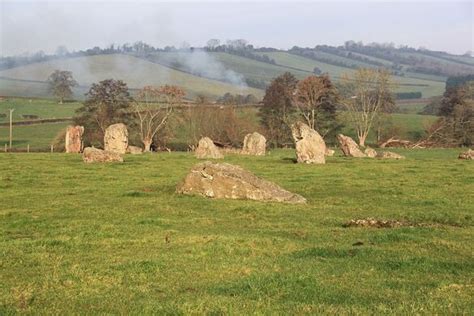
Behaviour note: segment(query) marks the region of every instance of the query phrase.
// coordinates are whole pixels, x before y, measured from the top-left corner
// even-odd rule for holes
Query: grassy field
[[[72,123],[66,122],[59,122],[57,123],[51,123],[15,126],[13,130],[13,140],[12,145],[16,150],[26,151],[29,144],[31,151],[49,151],[51,144],[59,132]],[[9,127],[0,127],[0,151],[4,151],[4,145],[9,143]]]
[[[175,186],[197,161],[191,154],[174,153],[126,156],[124,164],[85,165],[79,155],[55,154],[0,154],[0,314],[28,313],[34,314],[342,314],[469,314],[473,309],[474,282],[473,223],[474,163],[456,159],[459,150],[398,150],[408,158],[403,161],[387,161],[330,157],[325,165],[294,164],[292,150],[280,150],[263,157],[228,156],[223,161],[239,165],[309,199],[307,205],[293,205],[247,201],[214,200],[174,194]],[[366,217],[409,221],[423,226],[386,229],[341,227],[348,220]]]
[[[58,104],[57,100],[39,99],[15,98],[9,98],[0,102],[0,114],[6,114],[6,117],[0,117],[0,123],[9,122],[9,109],[14,108],[13,117],[14,122],[29,120],[21,115],[34,115],[38,116],[38,119],[45,119],[64,118],[71,117],[75,114],[75,110],[83,104],[79,102],[66,102],[63,104]]]
[[[45,97],[50,96],[44,84],[8,80],[4,78],[27,80],[46,81],[49,75],[56,69],[68,70],[72,71],[74,77],[82,87],[76,90],[75,98],[84,98],[84,88],[95,82],[110,78],[124,80],[130,88],[139,89],[147,85],[175,84],[184,87],[190,99],[194,98],[196,94],[202,93],[211,97],[221,96],[226,92],[246,94],[251,93],[259,97],[263,96],[263,90],[241,87],[226,83],[195,76],[141,59],[126,55],[99,55],[93,56],[72,58],[32,64],[1,71],[0,76],[4,79],[0,83],[0,95],[40,96]],[[31,86],[31,91],[25,87]]]
[[[8,98],[0,103],[0,113],[7,114],[6,118],[0,118],[0,123],[8,122],[8,110],[10,108],[14,108],[14,121],[21,121],[25,120],[21,115],[28,114],[38,115],[40,119],[57,118],[67,118],[73,116],[76,108],[80,106],[81,102],[75,102],[60,104],[53,100],[39,99],[15,98]],[[13,147],[19,150],[26,150],[28,143],[31,150],[43,150],[48,151],[51,143],[58,133],[71,123],[65,122],[59,123],[48,123],[23,126],[14,126]],[[432,123],[436,120],[436,116],[418,115],[415,113],[421,109],[422,105],[415,102],[401,105],[401,109],[407,113],[397,113],[391,114],[393,124],[399,126],[401,134],[400,137],[408,139],[417,139],[423,136],[424,129],[427,124]],[[239,111],[239,115],[248,117],[251,121],[258,121],[257,115],[258,111],[256,108],[244,108]],[[340,117],[345,127],[343,132],[354,137],[355,133],[352,128],[350,122],[344,112],[340,112]],[[0,126],[0,150],[3,150],[4,143],[8,143],[9,137],[9,130],[8,126]],[[175,134],[178,139],[171,140],[171,142],[186,143],[181,132],[179,125]],[[374,142],[375,136],[373,133],[369,138],[369,142]]]
[[[37,124],[22,126],[15,126],[13,134],[13,147],[19,150],[26,150],[28,143],[31,150],[49,151],[49,146],[59,132],[71,123],[67,122],[61,122],[59,123],[53,123]],[[436,120],[436,116],[409,114],[400,114],[396,113],[391,115],[392,119],[392,124],[398,126],[400,131],[400,137],[412,140],[422,138],[426,124],[432,123]],[[0,127],[0,150],[3,150],[4,144],[8,143],[9,135],[9,127]],[[355,133],[344,113],[341,113],[341,120],[346,123],[342,132],[350,136],[355,137]],[[170,140],[170,143],[183,144],[187,143],[178,126],[177,128],[176,137]],[[246,109],[242,115],[246,115],[251,119],[256,119],[252,113],[246,113],[254,109]],[[368,139],[369,145],[375,143],[375,133],[371,133]]]
[[[151,62],[147,60],[127,55],[101,55],[54,60],[46,62],[33,64],[0,71],[0,95],[38,97],[50,97],[45,82],[50,74],[56,69],[70,70],[80,85],[75,90],[75,98],[82,99],[90,84],[101,80],[111,78],[124,80],[130,88],[139,89],[146,85],[153,85],[174,84],[184,87],[188,93],[188,98],[193,99],[197,94],[201,93],[213,98],[220,96],[227,92],[245,94],[251,93],[260,98],[265,91],[259,89],[249,88],[193,75],[189,73],[173,69],[172,64],[177,63],[183,63],[183,59],[186,53],[160,52],[149,58],[157,62]],[[352,68],[340,67],[320,62],[285,52],[273,52],[263,53],[274,59],[278,65],[274,65],[226,53],[209,53],[209,63],[218,68],[220,72],[233,71],[235,76],[245,79],[262,80],[267,84],[274,78],[287,71],[292,72],[298,79],[302,79],[310,75],[316,66],[324,72],[328,72],[337,81],[342,74],[354,72]],[[444,90],[444,82],[438,77],[430,81],[430,76],[419,74],[407,74],[407,77],[393,77],[394,81],[399,85],[395,90],[399,92],[414,92],[419,91],[426,97],[441,95]],[[351,64],[367,65],[355,60],[325,53],[320,53],[337,60],[343,60]],[[408,77],[412,75],[421,79]]]
[[[277,64],[298,69],[309,71],[313,71],[314,67],[318,67],[324,72],[328,72],[333,78],[337,80],[344,74],[349,74],[353,72],[353,69],[337,66],[327,64],[303,57],[284,52],[272,52],[268,53],[261,53],[267,55],[275,60]],[[406,77],[394,76],[392,78],[394,83],[398,85],[395,90],[397,92],[414,92],[421,91],[424,97],[430,97],[440,95],[444,92],[445,84],[444,82],[437,80],[422,79]]]

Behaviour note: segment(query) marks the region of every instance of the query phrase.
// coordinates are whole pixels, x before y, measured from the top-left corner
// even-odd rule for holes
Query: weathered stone
[[[292,134],[295,144],[296,154],[298,163],[307,163],[324,164],[325,162],[326,145],[323,139],[319,134],[319,133],[312,129],[306,124],[301,122],[297,122],[291,126]]]
[[[195,165],[190,172],[177,187],[176,192],[183,194],[199,195],[211,198],[244,199],[293,203],[305,203],[306,199],[299,195],[290,192],[271,182],[264,180],[245,170],[238,166],[225,163],[213,163],[208,161]]]
[[[362,152],[357,144],[351,137],[343,135],[344,134],[338,134],[337,136],[338,142],[339,140],[340,147],[344,155],[344,156],[353,157],[366,157],[366,155]]]
[[[243,154],[261,156],[261,155],[265,155],[266,149],[266,138],[262,135],[256,132],[253,133],[245,135],[242,152]]]
[[[199,140],[198,146],[195,151],[195,156],[200,159],[220,159],[224,158],[223,154],[221,153],[219,149],[213,142],[209,137],[204,137]]]
[[[367,147],[364,152],[367,157],[371,158],[375,158],[377,156],[377,152],[373,149],[369,147]]]
[[[474,150],[468,149],[467,151],[459,154],[458,158],[461,159],[470,160],[474,160]]]
[[[99,149],[92,147],[88,147],[84,149],[83,154],[83,161],[87,163],[92,163],[99,162],[97,163],[108,162],[123,162],[123,158],[121,154],[114,152]]]
[[[380,152],[377,154],[377,158],[386,159],[405,159],[405,157],[396,153],[388,151],[384,151],[386,152]]]
[[[82,136],[84,132],[84,127],[82,126],[68,126],[67,128],[65,140],[65,147],[66,153],[80,153],[82,150]]]
[[[106,151],[110,151],[122,154],[125,154],[128,147],[128,131],[126,126],[122,123],[118,123],[109,126],[105,131],[104,142],[104,148]]]
[[[143,152],[142,148],[141,147],[133,146],[129,145],[126,151],[126,153],[133,154],[142,154]]]
[[[326,148],[326,150],[325,155],[328,156],[334,156],[335,152],[336,151],[328,148]]]

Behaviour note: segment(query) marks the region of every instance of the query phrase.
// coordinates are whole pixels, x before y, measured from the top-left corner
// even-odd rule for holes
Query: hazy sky
[[[298,2],[292,1],[255,1],[251,2],[233,1],[175,1],[171,2],[151,1],[94,1],[90,0],[74,1],[12,1],[0,0],[0,54],[4,56],[37,51],[54,52],[59,45],[64,45],[70,50],[86,49],[95,46],[103,47],[112,43],[131,43],[142,40],[156,46],[174,45],[179,46],[185,40],[193,46],[203,46],[209,38],[228,39],[244,38],[256,46],[268,46],[287,49],[295,45],[312,47],[318,44],[341,45],[347,40],[370,42],[393,42],[398,45],[405,44],[416,48],[421,47],[461,54],[473,48],[473,4],[474,0],[461,2],[453,1],[313,1]]]

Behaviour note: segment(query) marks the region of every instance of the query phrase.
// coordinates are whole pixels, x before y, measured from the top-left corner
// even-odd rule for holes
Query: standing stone
[[[245,135],[242,152],[244,154],[260,156],[265,155],[266,147],[266,138],[262,135],[256,132],[253,133]]]
[[[238,166],[225,163],[213,163],[208,161],[195,165],[190,172],[177,187],[176,192],[182,194],[199,195],[210,198],[243,199],[292,203],[306,203],[306,199],[300,195],[290,192],[271,182],[260,178]]]
[[[84,149],[83,154],[83,161],[87,163],[95,163],[116,162],[123,162],[123,158],[122,155],[116,152],[108,151],[103,150],[92,147],[88,147]]]
[[[105,131],[104,142],[104,147],[106,151],[110,151],[122,154],[125,154],[128,147],[128,131],[126,126],[122,123],[118,123],[109,126]]]
[[[396,153],[388,151],[384,151],[386,152],[382,152],[378,153],[377,158],[386,159],[405,159],[405,157]]]
[[[340,147],[344,155],[344,156],[353,157],[366,157],[366,155],[362,152],[357,144],[351,137],[343,135],[344,134],[338,134],[337,136],[338,142],[339,140]]]
[[[323,139],[319,134],[319,133],[312,129],[306,124],[301,122],[297,122],[291,126],[292,134],[295,144],[297,160],[298,163],[319,164],[325,164],[326,145]]]
[[[66,153],[80,153],[82,150],[82,136],[84,132],[84,127],[82,126],[68,126],[67,128],[65,140],[65,147]]]
[[[373,149],[369,147],[367,147],[364,152],[367,157],[371,158],[375,158],[377,156],[377,152]]]
[[[474,150],[468,149],[468,151],[464,152],[460,154],[459,154],[458,158],[461,159],[470,160],[474,160]]]
[[[219,149],[213,142],[209,137],[204,137],[199,140],[198,146],[195,151],[195,156],[200,159],[220,159],[224,158],[223,154],[221,153]]]

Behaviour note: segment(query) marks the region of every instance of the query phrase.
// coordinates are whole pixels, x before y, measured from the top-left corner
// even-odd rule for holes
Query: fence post
[[[15,109],[10,109],[10,111],[9,109],[10,113],[9,130],[9,146],[11,150],[12,147],[12,143],[13,131],[12,118],[12,114],[14,110]]]
[[[7,147],[8,147],[6,143],[5,144],[4,150],[6,154],[7,151]]]
[[[27,153],[31,152],[30,151],[30,146],[31,145],[27,144]]]
[[[54,151],[54,145],[51,144],[51,148],[50,146],[51,150],[51,153],[55,152]]]

